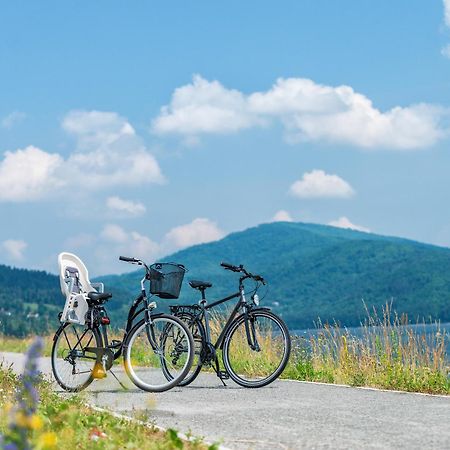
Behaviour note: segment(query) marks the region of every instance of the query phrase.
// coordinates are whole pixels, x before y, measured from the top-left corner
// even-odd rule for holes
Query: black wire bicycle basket
[[[162,274],[164,276],[152,277],[150,285],[150,293],[164,299],[175,299],[179,297],[182,283],[186,269],[183,265],[175,263],[155,263],[150,266],[150,268]]]

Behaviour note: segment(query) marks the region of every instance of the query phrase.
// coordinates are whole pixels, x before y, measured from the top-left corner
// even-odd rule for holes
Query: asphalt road
[[[450,397],[443,397],[362,389],[339,386],[289,381],[278,381],[265,388],[257,389],[244,389],[229,381],[225,388],[214,375],[204,374],[189,387],[179,388],[160,394],[148,394],[132,386],[122,370],[116,369],[117,375],[131,388],[125,392],[113,377],[95,381],[86,392],[87,401],[94,405],[129,415],[145,414],[158,425],[167,428],[172,427],[182,432],[204,437],[211,442],[219,441],[225,446],[232,449],[361,449],[365,448],[378,449],[450,449]],[[0,358],[20,371],[23,365],[23,355],[12,353],[0,353]],[[41,358],[41,370],[45,373],[50,373],[50,358]]]

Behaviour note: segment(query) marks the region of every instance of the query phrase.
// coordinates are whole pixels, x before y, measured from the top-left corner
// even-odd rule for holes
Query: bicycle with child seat
[[[230,378],[241,386],[252,388],[263,387],[277,379],[287,365],[290,355],[291,341],[288,329],[283,320],[272,312],[266,307],[261,307],[257,292],[260,286],[266,284],[262,276],[253,274],[247,271],[243,265],[237,266],[222,262],[221,266],[230,271],[240,273],[238,292],[209,304],[206,299],[205,290],[212,287],[212,283],[195,280],[190,281],[190,286],[200,291],[201,297],[197,305],[186,306],[182,305],[174,305],[170,307],[172,314],[186,322],[194,338],[195,346],[195,359],[191,370],[179,385],[186,386],[193,382],[199,374],[203,366],[209,366],[214,370],[225,386],[224,380]],[[222,329],[215,343],[211,341],[210,311],[215,307],[236,298],[239,299]],[[251,294],[251,301],[247,300],[244,281],[251,279],[257,283]],[[169,381],[175,375],[168,366],[163,365],[163,370]],[[218,355],[218,350],[222,350],[222,357],[225,370],[220,370]]]
[[[189,372],[194,358],[194,344],[191,332],[183,321],[172,315],[154,312],[157,303],[149,301],[145,285],[149,281],[151,294],[164,298],[177,298],[185,270],[184,266],[172,263],[156,263],[150,266],[140,259],[120,256],[119,260],[142,266],[145,270],[145,274],[141,281],[141,292],[130,307],[123,339],[109,341],[107,327],[111,323],[103,304],[113,296],[107,293],[91,292],[87,294],[89,308],[85,327],[80,331],[80,326],[66,322],[59,327],[53,339],[52,356],[52,367],[55,378],[63,389],[74,392],[84,389],[96,378],[104,378],[107,370],[111,370],[114,361],[122,356],[126,372],[135,385],[148,392],[161,392],[172,388],[185,378]],[[164,373],[169,367],[173,378],[168,380]],[[170,285],[176,272],[175,287]]]

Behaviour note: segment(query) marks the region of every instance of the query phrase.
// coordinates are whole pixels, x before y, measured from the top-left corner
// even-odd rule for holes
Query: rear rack
[[[175,315],[186,313],[194,314],[200,310],[201,309],[199,305],[171,305],[170,308],[171,313]]]

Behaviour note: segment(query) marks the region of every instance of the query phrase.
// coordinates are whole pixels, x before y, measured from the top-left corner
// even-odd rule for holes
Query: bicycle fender
[[[53,337],[53,343],[56,339],[58,335],[59,336],[60,333],[64,327],[65,323],[62,323],[58,328]]]

